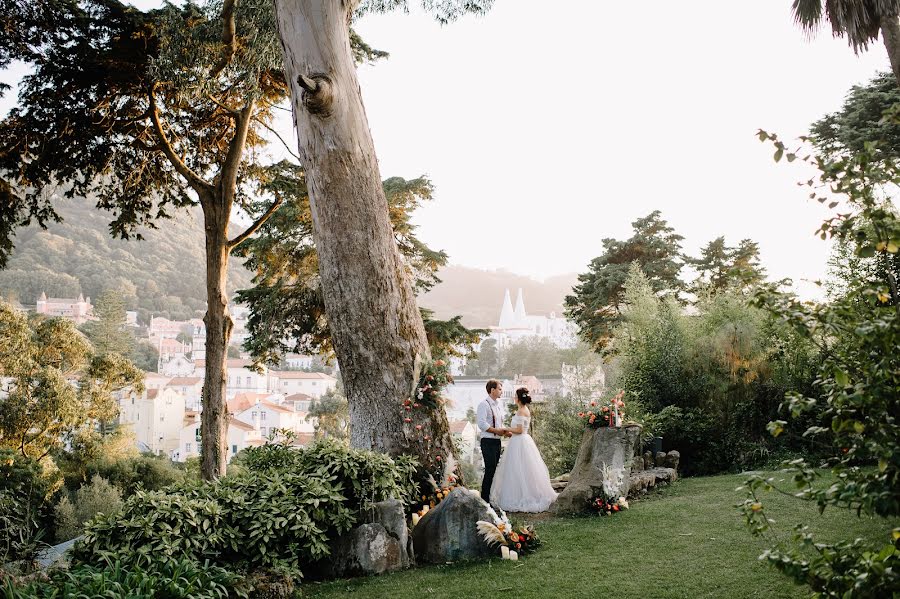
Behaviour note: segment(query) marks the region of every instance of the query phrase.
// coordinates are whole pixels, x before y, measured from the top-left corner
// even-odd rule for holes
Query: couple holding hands
[[[531,414],[529,406],[533,400],[524,386],[516,390],[516,413],[512,418],[509,428],[502,426],[504,410],[500,400],[502,396],[502,383],[492,379],[486,383],[487,398],[479,404],[477,411],[477,425],[480,431],[480,445],[485,467],[481,495],[484,500],[506,511],[531,513],[546,511],[558,496],[551,486],[548,470],[533,439],[529,433]],[[511,437],[506,449],[501,459],[501,437]]]

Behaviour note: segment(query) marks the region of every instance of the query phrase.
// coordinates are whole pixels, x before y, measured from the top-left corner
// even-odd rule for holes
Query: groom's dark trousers
[[[501,454],[501,440],[498,438],[480,438],[480,446],[484,463],[484,475],[481,488],[481,496],[485,501],[490,502],[490,494],[494,476]]]

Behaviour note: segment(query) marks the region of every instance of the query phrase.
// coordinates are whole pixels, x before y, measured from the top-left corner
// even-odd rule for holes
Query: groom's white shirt
[[[494,422],[496,422],[496,428],[502,428],[503,418],[499,401],[488,396],[479,403],[477,411],[477,425],[481,432],[480,438],[500,439],[501,437],[493,433],[487,432],[488,428],[494,427]],[[495,419],[492,419],[492,412]]]

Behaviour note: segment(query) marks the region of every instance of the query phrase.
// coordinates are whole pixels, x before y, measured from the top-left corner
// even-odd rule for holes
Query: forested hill
[[[90,201],[70,200],[57,205],[64,222],[49,224],[46,232],[35,225],[20,231],[16,238],[16,248],[5,270],[0,271],[0,296],[15,299],[26,306],[33,305],[43,290],[50,297],[77,297],[79,293],[95,299],[106,289],[113,288],[123,291],[128,309],[137,309],[143,323],[151,313],[175,319],[184,319],[200,315],[205,308],[205,282],[204,237],[199,209],[178,211],[173,219],[159,221],[159,230],[144,230],[145,241],[125,241],[113,239],[108,232],[109,213],[97,210]],[[497,325],[505,289],[509,288],[515,303],[517,288],[523,288],[526,309],[530,313],[561,313],[563,299],[575,282],[575,274],[552,278],[542,283],[526,277],[503,271],[487,271],[451,265],[439,273],[442,283],[420,298],[420,304],[433,310],[440,319],[460,315],[468,326]],[[232,258],[229,274],[230,292],[250,286],[251,274]]]
[[[159,221],[159,229],[142,231],[145,239],[141,241],[112,239],[109,232],[110,213],[96,209],[92,202],[84,200],[70,200],[58,203],[57,210],[64,219],[62,223],[50,223],[47,230],[32,226],[19,232],[15,239],[16,248],[6,269],[0,272],[0,295],[13,298],[25,305],[34,305],[42,290],[50,297],[77,297],[80,292],[94,299],[107,289],[114,288],[123,292],[127,308],[139,310],[142,322],[151,313],[177,319],[201,316],[206,304],[204,238],[200,209],[176,211],[174,218]],[[252,275],[233,258],[229,274],[229,291],[249,286]]]

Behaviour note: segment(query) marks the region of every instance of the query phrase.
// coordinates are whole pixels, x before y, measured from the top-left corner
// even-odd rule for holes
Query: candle
[[[412,516],[412,522],[413,526],[417,525],[420,519],[420,517],[418,513],[413,513]]]
[[[516,551],[509,551],[509,559],[512,561],[517,561],[518,559],[518,555]]]
[[[501,546],[501,558],[505,560],[510,559],[510,550],[508,546]]]
[[[429,510],[429,505],[424,505],[421,511],[422,516],[424,516]]]

